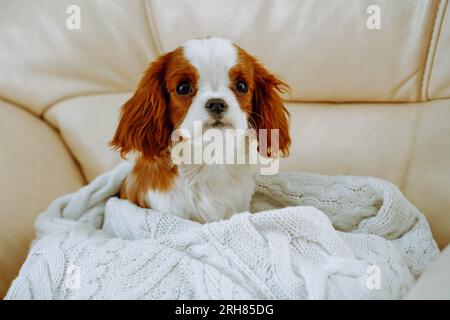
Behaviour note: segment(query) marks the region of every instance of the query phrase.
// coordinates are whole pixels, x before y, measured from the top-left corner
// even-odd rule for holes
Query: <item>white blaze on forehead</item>
[[[236,48],[229,40],[221,38],[207,38],[205,39],[196,39],[186,42],[183,46],[184,54],[186,58],[197,70],[199,74],[199,80],[200,84],[207,86],[209,90],[215,91],[224,85],[228,85],[229,79],[228,74],[230,69],[237,64],[238,57]]]
[[[206,108],[207,102],[211,99],[221,99],[225,101],[227,108],[223,115],[222,121],[236,129],[240,128],[244,129],[248,128],[247,114],[241,108],[234,92],[231,88],[229,74],[230,69],[236,65],[238,61],[238,53],[236,48],[231,41],[220,38],[208,38],[206,39],[197,39],[186,42],[183,46],[183,54],[188,61],[196,70],[198,74],[197,89],[185,118],[179,128],[187,129],[190,133],[195,135],[195,123],[200,121],[203,124],[213,121],[210,113]]]

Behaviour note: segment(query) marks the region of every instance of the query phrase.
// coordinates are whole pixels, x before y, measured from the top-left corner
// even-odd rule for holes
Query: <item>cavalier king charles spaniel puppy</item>
[[[260,135],[255,139],[259,153],[268,158],[287,155],[291,142],[289,134],[289,115],[283,104],[281,94],[288,89],[287,85],[264,68],[255,58],[238,46],[225,39],[213,37],[188,41],[182,46],[160,57],[149,66],[132,97],[123,105],[117,129],[110,144],[124,157],[131,152],[135,155],[134,168],[122,184],[120,196],[141,207],[153,209],[203,223],[225,219],[236,213],[249,211],[251,199],[255,189],[253,173],[248,164],[175,164],[172,157],[173,145],[185,138],[174,141],[172,132],[181,129],[195,136],[194,123],[200,123],[206,131],[212,129],[270,130],[277,129],[278,141],[267,139],[265,148],[261,148]]]

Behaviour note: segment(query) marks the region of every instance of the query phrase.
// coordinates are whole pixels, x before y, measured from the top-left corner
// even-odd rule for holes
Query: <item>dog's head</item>
[[[155,159],[171,146],[171,133],[176,129],[185,129],[192,133],[194,122],[200,121],[205,128],[260,129],[278,129],[279,143],[271,143],[269,134],[267,145],[273,154],[274,148],[286,156],[291,142],[288,127],[288,113],[283,104],[280,94],[288,89],[287,85],[268,71],[253,57],[241,48],[225,39],[217,38],[208,38],[188,41],[181,47],[162,56],[150,65],[133,96],[122,108],[119,124],[111,144],[124,156],[130,152],[137,152],[147,159]]]

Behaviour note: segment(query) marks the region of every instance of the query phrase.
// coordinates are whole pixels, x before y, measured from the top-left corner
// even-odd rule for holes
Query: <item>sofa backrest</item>
[[[175,48],[188,39],[213,35],[230,38],[256,56],[269,68],[290,84],[292,91],[287,99],[296,101],[367,102],[401,102],[423,101],[450,97],[450,17],[447,0],[416,0],[402,1],[380,0],[245,0],[212,1],[208,0],[42,0],[38,1],[16,0],[3,3],[0,12],[0,98],[21,105],[38,114],[54,103],[69,97],[98,93],[132,91],[148,63],[162,53]],[[72,4],[81,9],[81,30],[67,28],[67,21],[73,14],[66,11]],[[376,15],[373,4],[380,9],[379,29],[371,29],[367,25]]]

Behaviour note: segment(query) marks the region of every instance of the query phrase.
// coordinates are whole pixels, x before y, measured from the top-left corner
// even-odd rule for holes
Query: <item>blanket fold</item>
[[[123,163],[75,193],[57,199],[36,221],[37,237],[33,243],[26,261],[5,299],[378,299],[401,299],[439,252],[425,217],[390,183],[380,179],[364,177],[335,177],[301,173],[282,173],[276,176],[257,176],[257,189],[252,202],[252,213],[246,212],[234,215],[231,219],[203,225],[149,209],[143,209],[116,197],[122,180],[130,171],[133,164]]]

